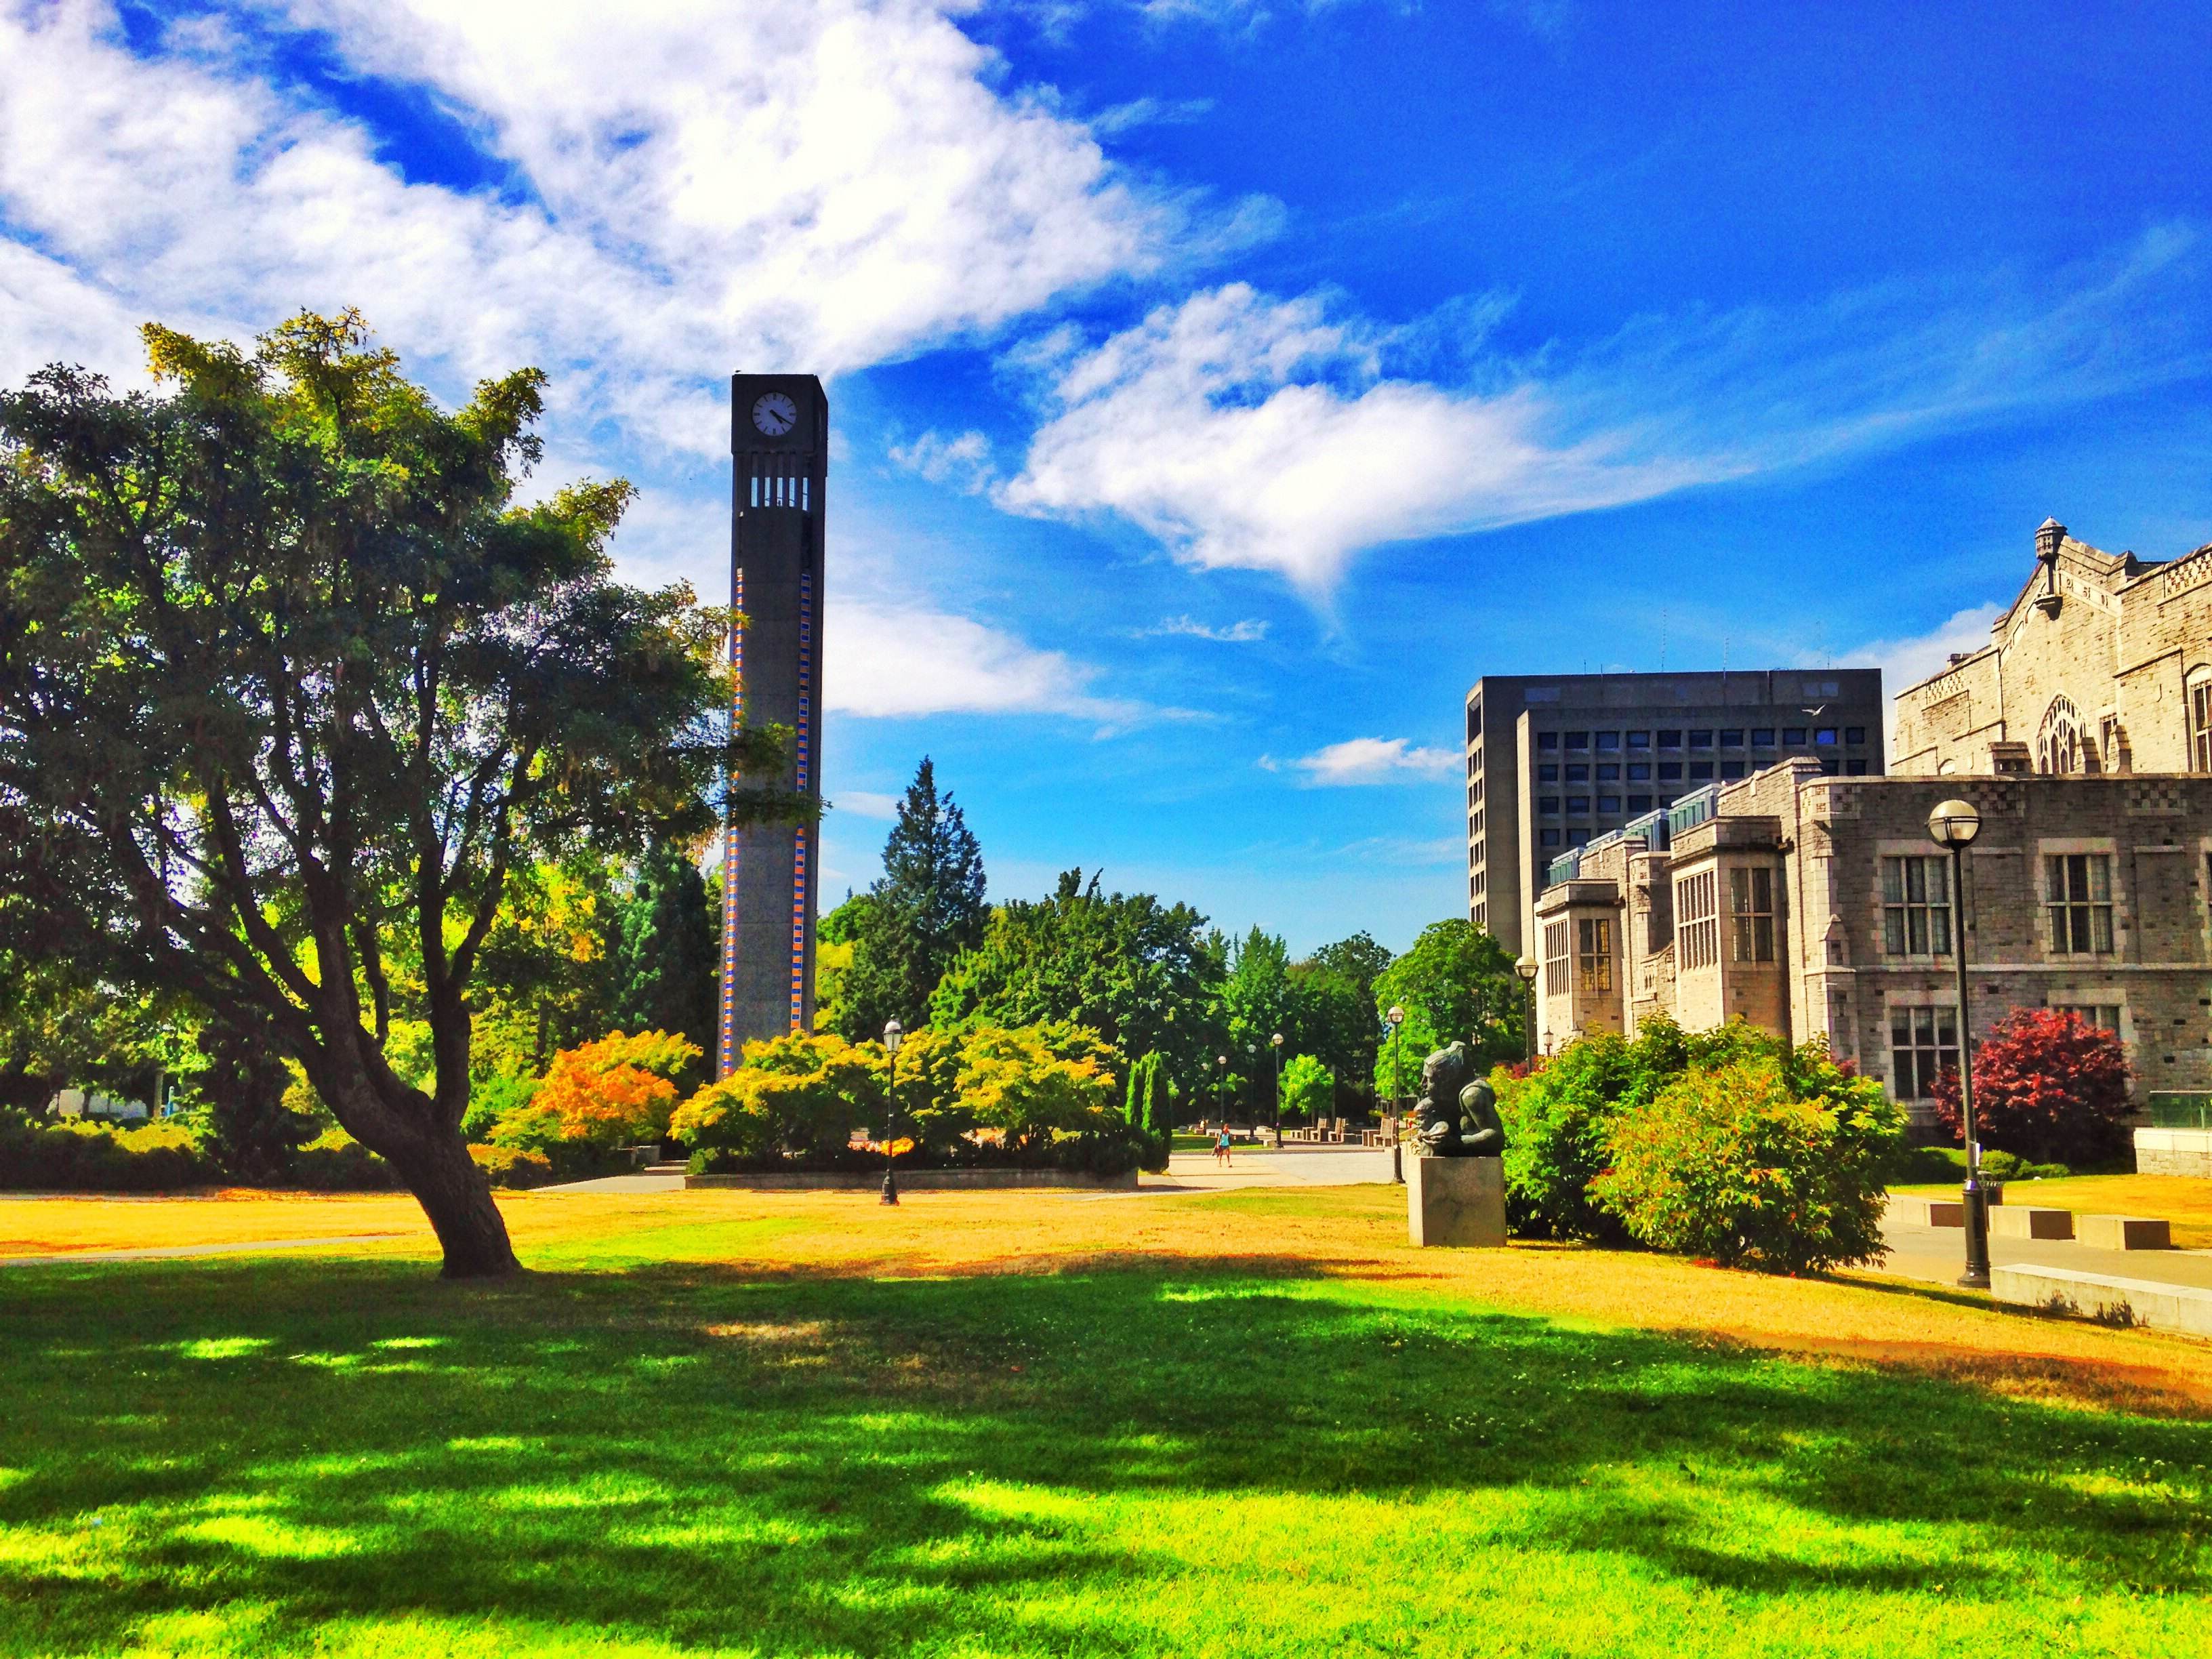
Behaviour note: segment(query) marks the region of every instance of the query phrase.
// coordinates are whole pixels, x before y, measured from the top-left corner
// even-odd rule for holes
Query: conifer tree
[[[872,885],[854,918],[853,959],[845,975],[836,1018],[839,1032],[854,1040],[877,1036],[894,1017],[909,1030],[927,1024],[931,994],[955,957],[980,942],[988,916],[981,848],[950,792],[939,795],[931,759],[924,757],[901,805],[884,853],[884,874]]]
[[[617,1028],[630,1033],[658,1030],[683,1036],[706,1053],[714,1036],[715,945],[706,884],[696,864],[675,844],[659,839],[651,845],[640,867],[639,878],[624,915],[617,1012]]]

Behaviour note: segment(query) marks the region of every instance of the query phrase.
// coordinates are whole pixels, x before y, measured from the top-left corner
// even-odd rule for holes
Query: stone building
[[[2110,554],[2075,539],[2056,520],[2046,520],[2035,535],[2036,568],[2010,606],[1993,624],[1990,645],[1954,659],[1942,672],[1898,694],[1891,771],[1941,775],[2212,772],[2212,544],[2169,562],[2146,561],[2131,553]]]
[[[1883,772],[1881,676],[1874,669],[1790,670],[1483,678],[1468,691],[1466,704],[1469,919],[1517,953],[1527,948],[1531,910],[1546,864],[1564,851],[1672,803],[1709,782],[1737,781],[1795,755],[1813,759],[1824,772],[1847,776]]]
[[[1695,1029],[1739,1017],[1798,1041],[1820,1036],[1929,1123],[1936,1077],[1958,1061],[1955,932],[1964,921],[1975,1033],[2014,1006],[2073,1008],[2120,1035],[2137,1073],[2138,1095],[2212,1089],[2212,775],[1835,776],[1796,759],[1733,784],[1712,786],[1553,862],[1534,908],[1540,966],[1539,1017],[1547,1047],[1595,1029],[1626,1032],[1658,1010]],[[1978,808],[1984,826],[1966,860],[1963,905],[1952,891],[1949,858],[1929,841],[1925,820],[1937,801],[1956,794]]]

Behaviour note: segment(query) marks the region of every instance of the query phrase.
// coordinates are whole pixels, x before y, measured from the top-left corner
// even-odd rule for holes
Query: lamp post
[[[1225,1133],[1227,1127],[1226,1067],[1229,1057],[1225,1054],[1217,1055],[1217,1109],[1220,1124]]]
[[[1540,966],[1533,955],[1524,954],[1515,963],[1515,971],[1522,983],[1524,994],[1524,1047],[1526,1061],[1533,1067],[1536,1056],[1536,1023],[1535,983]]]
[[[1964,851],[1978,836],[1981,823],[1978,812],[1968,802],[1951,799],[1935,806],[1927,822],[1931,840],[1949,852],[1952,868],[1953,939],[1957,972],[1960,1104],[1967,1158],[1962,1196],[1966,1224],[1966,1270],[1958,1282],[1965,1287],[1987,1289],[1990,1283],[1988,1238],[1987,1193],[1982,1185],[1972,1096],[1969,991],[1963,869]]]
[[[1272,1035],[1270,1040],[1274,1067],[1274,1105],[1273,1121],[1274,1146],[1279,1151],[1281,1145],[1280,1118],[1281,1097],[1281,1051],[1284,1040],[1283,1034],[1279,1031]]]
[[[1403,1113],[1396,1109],[1402,1097],[1402,1075],[1399,1055],[1399,1031],[1406,1016],[1401,1006],[1393,1005],[1384,1016],[1390,1035],[1394,1114],[1399,1120],[1397,1133],[1393,1135],[1392,1148],[1393,1182],[1403,1185],[1402,1152],[1401,1146],[1404,1131]]]
[[[887,1155],[885,1176],[882,1190],[881,1203],[889,1206],[896,1206],[900,1202],[895,1178],[894,1130],[896,1113],[896,1089],[897,1054],[904,1031],[896,1018],[887,1021],[883,1037],[890,1059],[890,1079],[886,1118],[885,1147]]]

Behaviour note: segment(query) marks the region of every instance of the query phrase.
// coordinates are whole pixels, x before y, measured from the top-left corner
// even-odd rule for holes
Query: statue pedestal
[[[1421,1156],[1404,1159],[1411,1243],[1416,1246],[1501,1247],[1507,1241],[1501,1160],[1490,1158],[1451,1158]]]

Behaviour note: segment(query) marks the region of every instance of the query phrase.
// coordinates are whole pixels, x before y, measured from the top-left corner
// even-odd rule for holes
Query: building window
[[[2082,772],[2082,720],[2074,705],[2063,696],[2055,698],[2046,711],[2036,742],[2037,769],[2042,773],[2062,775]]]
[[[1951,910],[1948,865],[1942,856],[1885,857],[1881,861],[1885,954],[1892,956],[1948,955],[1951,951]]]
[[[1714,746],[1714,732],[1711,730],[1692,730],[1688,732],[1688,747],[1692,750],[1711,749]]]
[[[1755,748],[1771,748],[1776,745],[1776,728],[1753,728],[1751,732],[1751,745]]]
[[[1845,775],[1854,776],[1869,775],[1869,763],[1865,758],[1850,758],[1845,764]]]
[[[1689,776],[1692,781],[1710,781],[1714,777],[1715,763],[1710,760],[1689,763]]]
[[[1627,797],[1627,810],[1632,812],[1643,812],[1652,809],[1652,797],[1647,793],[1632,793]]]
[[[1803,746],[1807,741],[1807,728],[1794,727],[1784,729],[1783,740],[1784,746]]]
[[[1651,767],[1649,763],[1630,763],[1626,769],[1627,780],[1632,782],[1648,782],[1652,776]]]
[[[1683,776],[1683,767],[1680,762],[1662,762],[1658,763],[1658,778],[1662,781],[1679,781]]]
[[[1621,798],[1616,794],[1601,794],[1597,799],[1597,811],[1601,813],[1619,813],[1621,810]]]
[[[1678,880],[1675,888],[1675,909],[1681,946],[1680,964],[1686,969],[1713,966],[1718,960],[1718,930],[1717,911],[1717,873],[1710,870]]]
[[[2114,949],[2110,855],[2075,854],[2046,856],[2046,901],[2051,921],[2051,950],[2057,954],[2104,954]]]
[[[1893,1094],[1899,1101],[1931,1099],[1935,1095],[1938,1080],[1946,1071],[1956,1073],[1960,1063],[1955,1007],[1892,1007],[1890,1011]]]
[[[1545,848],[1557,848],[1561,843],[1560,830],[1556,828],[1546,828],[1540,831],[1540,845]]]
[[[1481,736],[1482,729],[1482,710],[1480,702],[1469,706],[1468,712],[1468,740],[1470,744]]]
[[[1814,742],[1818,746],[1834,746],[1838,741],[1838,732],[1837,728],[1815,728],[1814,734]]]
[[[1682,748],[1683,733],[1679,730],[1662,730],[1656,732],[1656,744],[1661,750]]]
[[[1867,728],[1861,726],[1850,726],[1845,728],[1844,734],[1845,741],[1849,745],[1863,745],[1867,740]]]
[[[1569,924],[1565,919],[1546,923],[1544,933],[1545,968],[1545,988],[1547,995],[1562,994],[1569,989]]]
[[[1719,744],[1722,748],[1740,748],[1745,746],[1743,729],[1722,729],[1719,734]]]
[[[1585,992],[1605,992],[1612,990],[1611,957],[1611,921],[1606,918],[1583,918],[1577,920],[1577,988]]]
[[[1820,765],[1824,775],[1839,775],[1842,771],[1842,763],[1837,757],[1825,757],[1820,759]]]
[[[1589,809],[1589,797],[1585,796],[1567,797],[1566,806],[1569,814],[1586,814]]]
[[[2121,1030],[2119,1006],[2112,1005],[2052,1005],[2053,1012],[2075,1013],[2093,1028],[2118,1035]]]
[[[1538,798],[1538,811],[1540,815],[1557,815],[1560,809],[1559,797],[1555,796],[1545,796]]]
[[[1619,781],[1620,775],[1620,767],[1618,763],[1600,764],[1595,770],[1598,781]]]
[[[1620,733],[1617,732],[1599,732],[1595,734],[1595,747],[1601,751],[1617,751],[1620,746]]]
[[[1589,767],[1586,764],[1569,764],[1565,769],[1566,781],[1572,782],[1587,782],[1589,778]]]
[[[2212,678],[2205,678],[2189,688],[2191,734],[2191,749],[2192,769],[2201,772],[2212,772]]]
[[[1559,779],[1559,766],[1555,763],[1540,764],[1538,769],[1538,780],[1542,782],[1557,782]]]
[[[1649,750],[1651,745],[1651,733],[1647,731],[1632,731],[1626,733],[1626,747],[1631,750]]]
[[[1740,761],[1727,761],[1720,763],[1720,777],[1724,780],[1740,780],[1746,775],[1746,763]]]
[[[1540,750],[1557,750],[1559,747],[1559,733],[1553,732],[1539,732],[1537,738],[1537,745]]]
[[[1735,867],[1729,873],[1732,959],[1737,963],[1771,963],[1776,960],[1772,872],[1769,869]]]
[[[1571,732],[1565,733],[1565,746],[1570,750],[1588,750],[1589,746],[1589,733],[1586,732]]]

